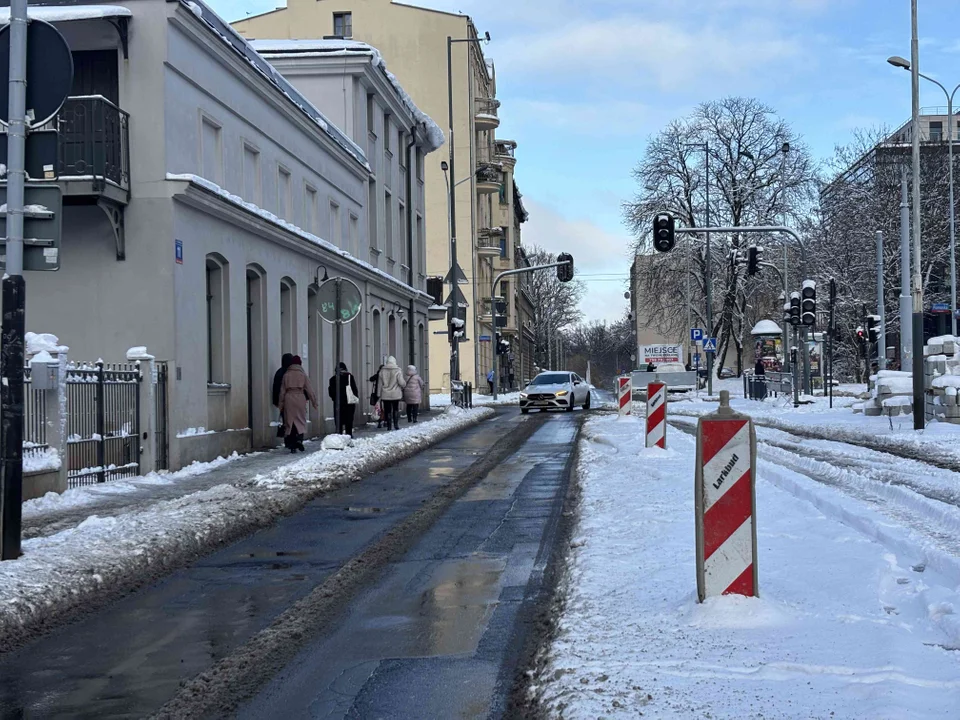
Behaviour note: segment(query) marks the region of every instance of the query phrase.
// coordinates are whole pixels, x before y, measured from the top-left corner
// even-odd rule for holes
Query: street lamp
[[[898,56],[891,57],[888,61],[893,66],[911,70],[912,138],[913,221],[912,226],[914,253],[913,284],[912,292],[913,300],[913,390],[914,428],[921,431],[925,426],[923,354],[923,293],[921,267],[920,159],[919,90],[919,48],[918,37],[917,0],[911,0],[911,58],[909,62]]]
[[[454,319],[459,319],[459,278],[457,254],[456,223],[456,183],[448,180],[449,196],[451,269],[450,268],[451,303],[448,313],[448,324],[453,325]],[[455,156],[453,102],[452,47],[454,43],[477,43],[490,41],[490,35],[487,31],[483,38],[457,38],[447,37],[448,118],[449,126],[449,157],[448,166],[450,177],[455,180]],[[453,382],[459,379],[459,336],[455,330],[451,343],[450,371],[451,393],[453,393]]]
[[[923,78],[937,85],[944,93],[947,100],[949,175],[949,218],[950,240],[951,332],[955,337],[957,333],[957,303],[955,235],[955,206],[954,183],[953,142],[955,130],[955,122],[953,114],[953,100],[960,87],[959,83],[951,92],[941,83],[935,79],[922,73],[918,73],[919,77]],[[911,67],[910,62],[899,56],[888,57],[888,64],[910,71]]]
[[[326,282],[329,278],[327,270],[325,266],[321,264],[317,268],[315,274],[315,284],[319,286],[321,283]],[[320,279],[320,271],[321,267],[323,270],[323,277],[324,278]]]
[[[705,260],[706,266],[705,280],[706,292],[707,337],[712,337],[713,329],[712,296],[712,262],[710,233],[708,230],[705,234],[706,244]],[[685,143],[685,147],[696,147],[703,150],[705,158],[705,184],[706,228],[711,227],[710,210],[710,188],[709,161],[710,157],[708,141],[700,143]],[[708,396],[712,396],[713,364],[713,353],[707,353]]]

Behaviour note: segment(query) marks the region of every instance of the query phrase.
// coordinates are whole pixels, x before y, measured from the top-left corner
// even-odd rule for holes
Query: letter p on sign
[[[755,497],[756,455],[756,437],[752,419],[729,409],[729,392],[722,390],[720,409],[715,413],[703,417],[698,421],[695,497],[697,577],[698,595],[701,602],[707,597],[726,594],[758,596]]]

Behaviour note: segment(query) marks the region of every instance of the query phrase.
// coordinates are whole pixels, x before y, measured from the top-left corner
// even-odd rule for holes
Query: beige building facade
[[[496,140],[496,130],[499,125],[495,70],[484,56],[481,39],[470,17],[381,0],[288,0],[287,7],[235,22],[234,27],[244,37],[257,40],[314,39],[337,36],[367,43],[378,49],[390,69],[421,110],[443,127],[454,147],[456,177],[446,178],[440,162],[448,156],[443,150],[431,156],[424,169],[425,236],[427,251],[426,276],[448,276],[450,265],[449,219],[448,182],[456,182],[456,213],[458,261],[467,280],[460,288],[466,307],[466,342],[460,343],[460,377],[482,388],[494,360],[494,334],[489,309],[490,285],[496,268],[513,267],[514,251],[513,191],[512,178],[515,144]],[[449,389],[449,344],[435,332],[447,330],[445,320],[430,322],[431,389],[436,392]],[[447,38],[474,40],[453,44],[452,60],[454,133],[448,127]],[[444,291],[449,300],[449,284]]]

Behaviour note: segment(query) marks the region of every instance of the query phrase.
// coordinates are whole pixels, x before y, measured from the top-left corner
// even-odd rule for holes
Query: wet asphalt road
[[[354,603],[332,632],[309,641],[298,659],[270,681],[273,671],[265,667],[262,692],[243,708],[244,717],[275,717],[283,713],[297,717],[480,717],[500,714],[510,689],[521,639],[516,626],[524,600],[536,592],[569,477],[569,458],[579,426],[579,413],[552,415],[523,447],[452,506],[400,562],[391,564]],[[16,652],[0,656],[0,717],[141,717],[156,711],[176,694],[181,685],[239,649],[290,607],[512,433],[525,421],[513,407],[489,420],[386,470],[315,500],[300,512],[82,620],[59,629]]]

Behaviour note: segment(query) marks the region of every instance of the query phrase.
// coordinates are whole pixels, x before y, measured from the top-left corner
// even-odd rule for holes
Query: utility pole
[[[912,304],[910,270],[910,212],[908,198],[908,188],[907,171],[904,166],[901,171],[900,235],[901,273],[900,310],[900,345],[901,371],[911,367],[913,353],[912,338]]]
[[[706,302],[707,326],[707,336],[713,338],[712,273],[712,262],[711,239],[710,230],[706,231]],[[706,222],[707,228],[711,228],[710,205],[710,165],[709,144],[705,141],[704,148],[706,158],[705,163],[706,189]],[[707,353],[708,387],[708,396],[712,397],[714,358],[714,353]]]
[[[23,245],[26,118],[27,0],[12,0],[10,4],[10,31],[8,159],[7,181],[6,264],[2,285],[2,353],[0,357],[0,372],[2,376],[0,432],[2,436],[2,459],[0,463],[0,524],[2,531],[0,538],[0,560],[18,559],[21,550],[22,490],[22,458],[24,389],[25,282],[23,276]]]
[[[923,296],[921,254],[920,142],[919,101],[919,55],[917,5],[917,0],[911,0],[911,71],[912,119],[913,229],[914,259],[912,295],[913,293],[913,385],[914,429],[921,430],[925,425],[925,394],[923,364]]]

